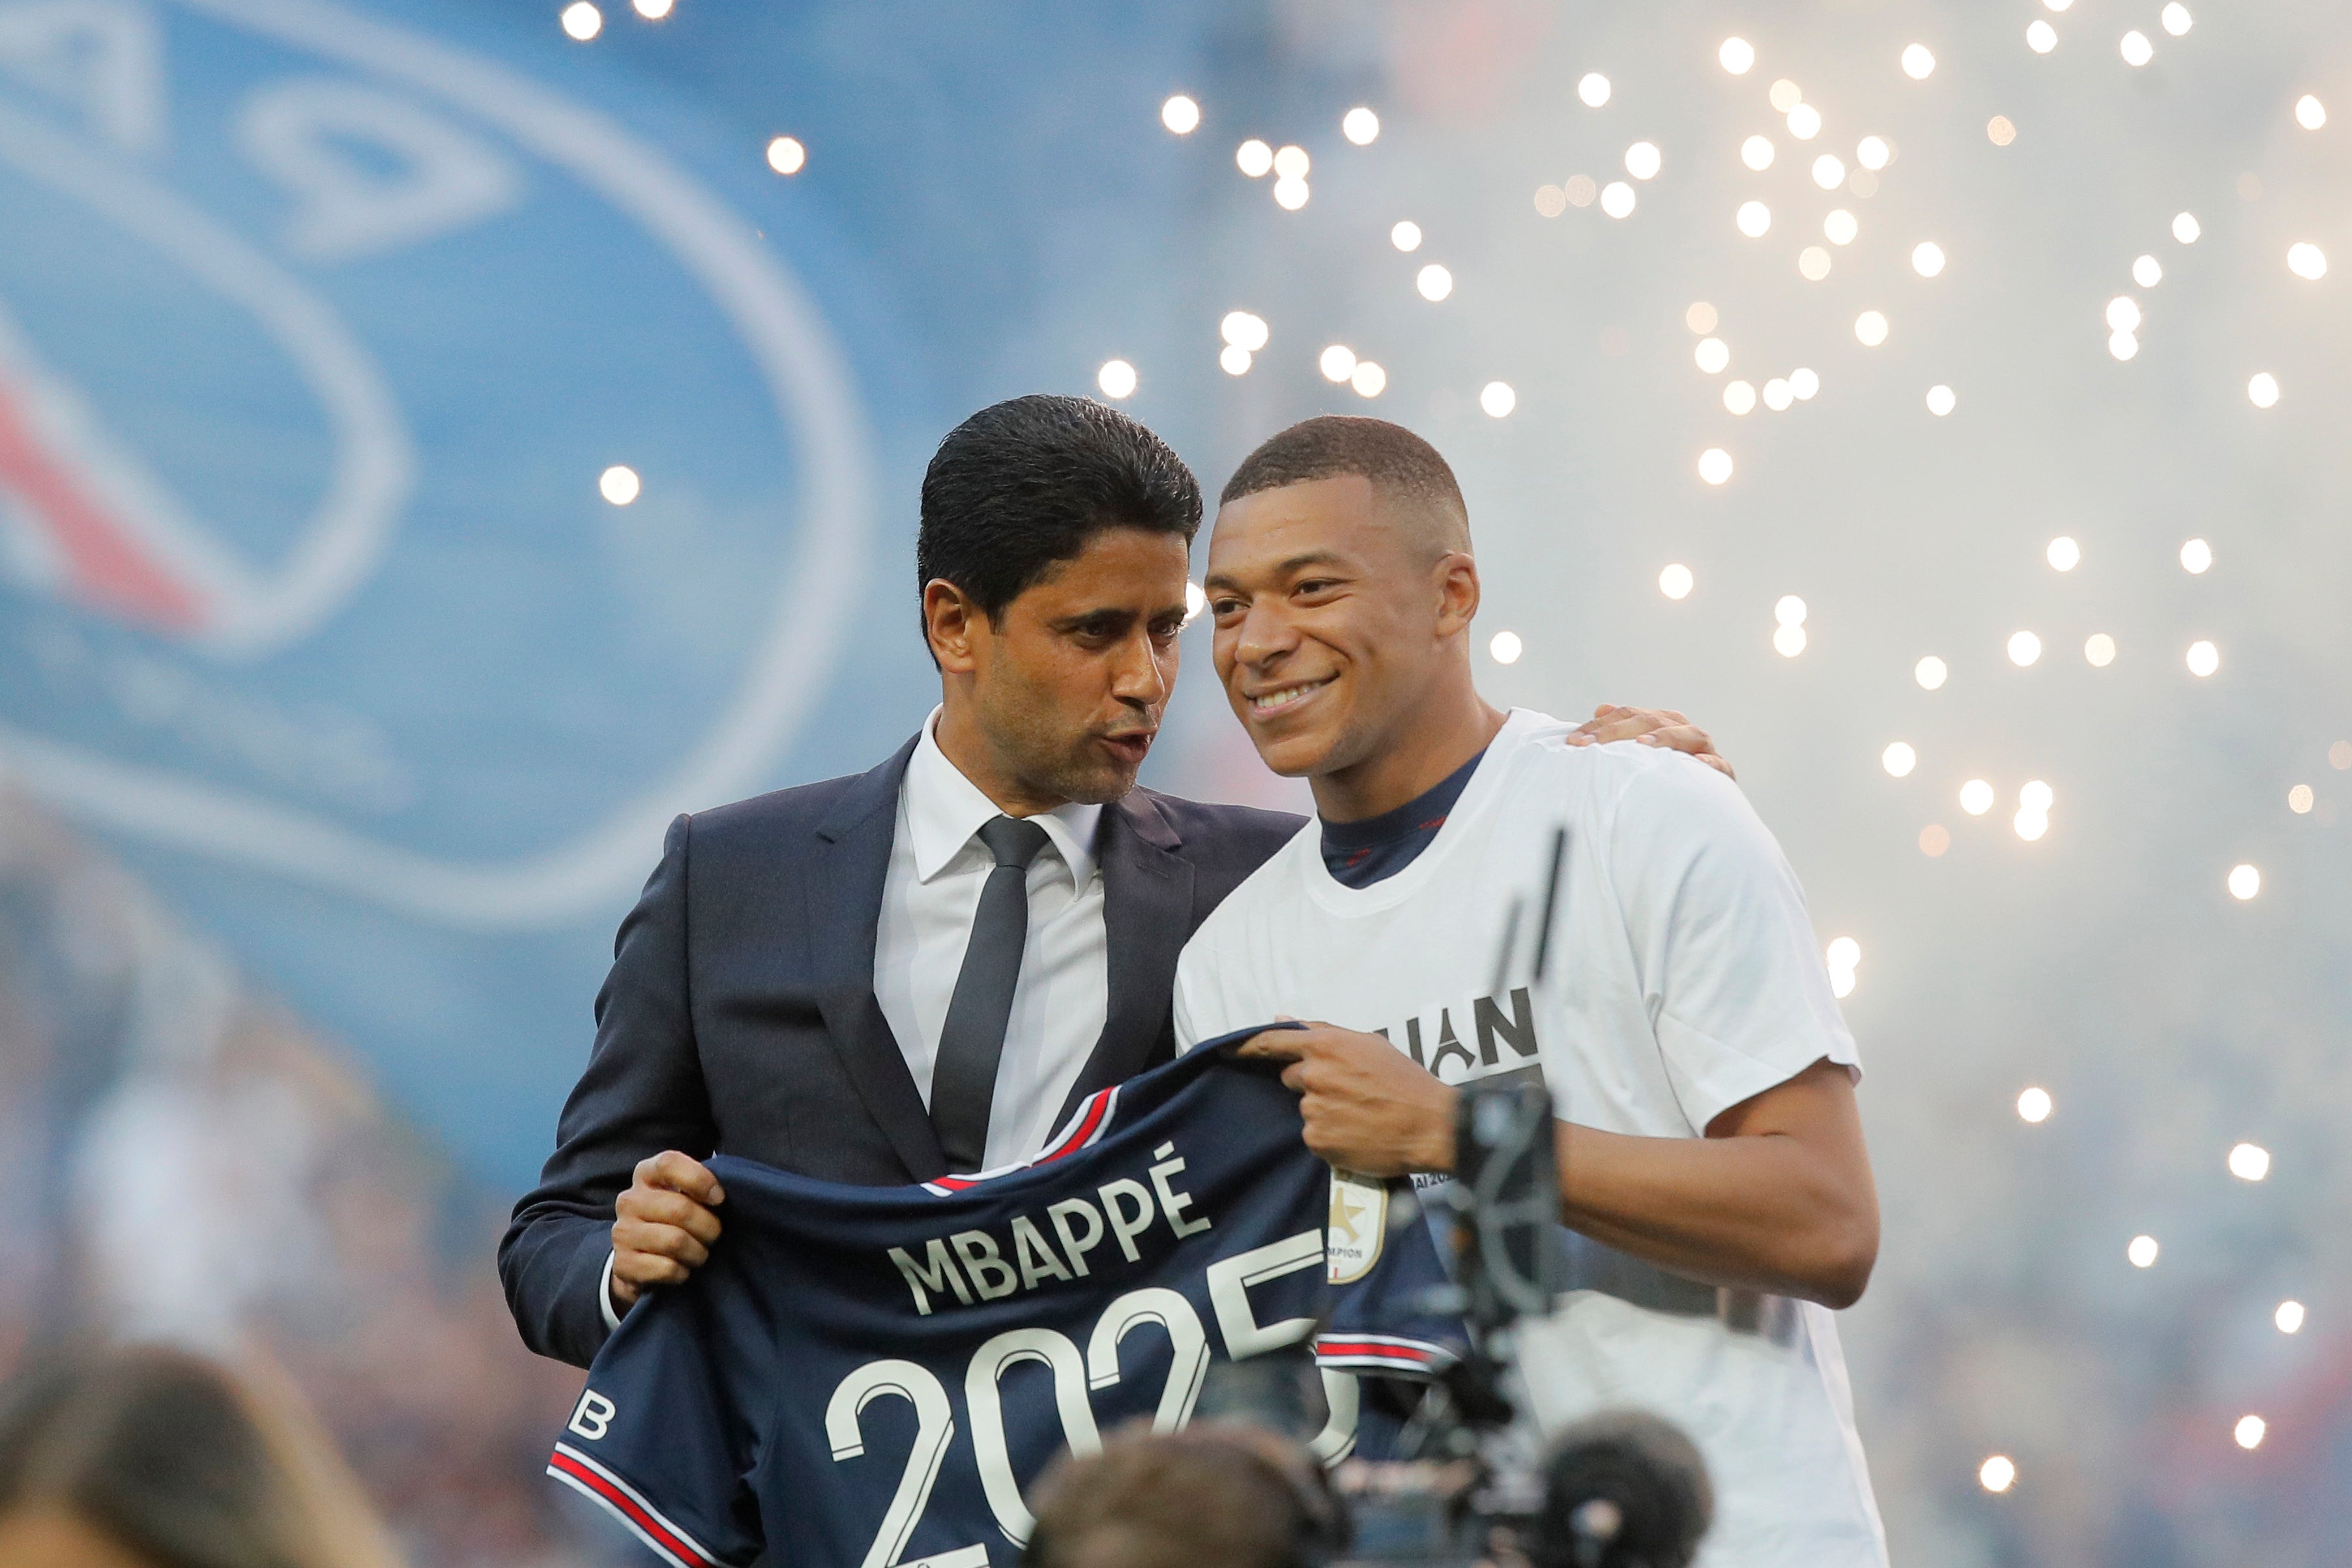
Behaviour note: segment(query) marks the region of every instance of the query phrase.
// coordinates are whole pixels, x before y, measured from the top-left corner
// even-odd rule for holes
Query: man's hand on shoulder
[[[1306,1146],[1334,1167],[1370,1177],[1450,1170],[1453,1163],[1455,1091],[1400,1052],[1384,1037],[1315,1022],[1301,1029],[1268,1030],[1241,1046],[1238,1056],[1287,1063],[1282,1082],[1300,1094]]]
[[[1736,781],[1736,773],[1727,761],[1716,752],[1708,732],[1692,723],[1679,710],[1652,710],[1603,704],[1595,709],[1594,716],[1570,732],[1568,742],[1575,746],[1633,739],[1645,745],[1661,746],[1688,753]]]
[[[615,1309],[626,1310],[647,1286],[681,1283],[706,1262],[721,1229],[713,1209],[725,1200],[719,1183],[702,1163],[677,1151],[667,1151],[640,1162],[635,1168],[632,1185],[617,1196],[612,1237],[614,1260],[610,1289]]]

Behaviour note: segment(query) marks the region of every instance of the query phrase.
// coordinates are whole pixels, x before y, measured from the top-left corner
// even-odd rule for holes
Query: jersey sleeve
[[[1715,771],[1679,756],[1658,757],[1634,773],[1613,803],[1603,853],[1668,1078],[1686,1119],[1700,1132],[1721,1112],[1789,1079],[1825,1058],[1858,1074],[1858,1053],[1832,994],[1824,963],[1794,871],[1741,791]]]
[[[1452,1310],[1452,1284],[1407,1180],[1383,1182],[1335,1172],[1326,1240],[1328,1321],[1314,1342],[1316,1359],[1326,1369],[1393,1376],[1427,1377],[1459,1357],[1467,1342],[1462,1321]]]
[[[669,1568],[742,1568],[761,1553],[764,1539],[751,1479],[761,1455],[761,1414],[779,1382],[758,1313],[724,1247],[688,1283],[647,1293],[624,1320],[590,1367],[588,1382],[548,1461],[547,1474],[592,1500]]]

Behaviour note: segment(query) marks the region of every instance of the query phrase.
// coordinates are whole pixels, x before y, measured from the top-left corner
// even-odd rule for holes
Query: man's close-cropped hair
[[[1466,521],[1466,507],[1455,476],[1443,456],[1426,440],[1399,425],[1364,416],[1322,416],[1297,424],[1271,437],[1244,459],[1220,494],[1220,505],[1265,490],[1347,475],[1361,476],[1378,489]]]
[[[970,416],[945,437],[929,466],[921,487],[917,562],[919,592],[932,580],[945,580],[962,591],[991,621],[1057,563],[1076,558],[1097,532],[1122,526],[1192,537],[1203,513],[1199,482],[1183,461],[1152,432],[1117,410],[1084,398],[1034,394],[996,404]]]

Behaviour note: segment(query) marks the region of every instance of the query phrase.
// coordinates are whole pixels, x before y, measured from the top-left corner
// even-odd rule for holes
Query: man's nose
[[[1276,610],[1262,601],[1255,603],[1245,611],[1233,646],[1233,657],[1239,663],[1254,667],[1263,665],[1293,649],[1297,640],[1295,631]]]
[[[1121,701],[1150,707],[1164,704],[1170,693],[1171,676],[1147,631],[1124,641],[1113,668],[1112,694]]]

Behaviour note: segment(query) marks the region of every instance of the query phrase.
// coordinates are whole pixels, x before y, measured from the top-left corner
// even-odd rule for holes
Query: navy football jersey
[[[602,1505],[673,1568],[748,1563],[764,1549],[791,1568],[1010,1568],[1033,1528],[1023,1490],[1061,1450],[1094,1451],[1103,1432],[1139,1416],[1167,1431],[1186,1424],[1213,1360],[1240,1361],[1313,1339],[1332,1415],[1314,1447],[1329,1462],[1349,1451],[1357,1411],[1353,1371],[1426,1376],[1457,1352],[1461,1328],[1429,1310],[1445,1277],[1425,1224],[1389,1222],[1390,1186],[1333,1173],[1302,1145],[1297,1101],[1274,1070],[1209,1046],[1089,1099],[1042,1154],[1027,1166],[892,1189],[820,1183],[724,1155],[709,1162],[728,1194],[721,1240],[688,1284],[646,1293],[601,1350],[548,1472]]]

